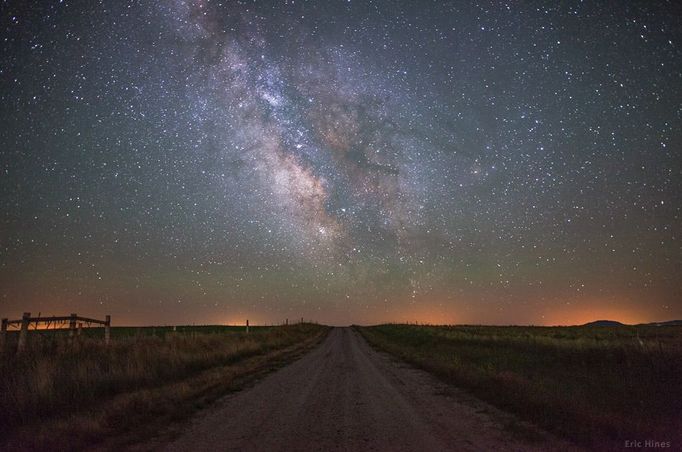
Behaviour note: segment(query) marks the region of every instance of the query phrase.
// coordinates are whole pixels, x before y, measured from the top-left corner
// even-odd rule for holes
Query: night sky
[[[16,318],[20,313],[112,315],[115,323],[139,324],[269,322],[303,318],[334,324],[386,322],[567,324],[607,318],[634,323],[682,318],[682,7],[678,1],[473,3],[438,1],[98,1],[18,0],[0,4],[0,315]]]

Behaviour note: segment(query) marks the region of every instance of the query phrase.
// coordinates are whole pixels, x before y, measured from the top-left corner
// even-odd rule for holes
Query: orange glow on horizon
[[[588,305],[577,305],[573,307],[554,310],[551,315],[546,315],[543,321],[543,325],[579,325],[599,320],[612,320],[627,324],[635,324],[652,322],[658,320],[651,318],[651,314],[641,308],[637,308],[628,305],[618,306],[605,306],[592,303]]]
[[[161,312],[157,309],[143,309],[139,307],[123,309],[112,304],[95,307],[77,299],[68,302],[58,297],[21,297],[21,304],[6,306],[7,310],[0,317],[8,317],[12,320],[20,319],[23,311],[30,311],[36,316],[68,315],[71,311],[88,318],[103,319],[106,314],[112,314],[112,326],[215,325],[243,326],[248,318],[250,325],[280,325],[288,318],[290,323],[297,323],[301,319],[331,325],[373,325],[385,323],[415,323],[437,325],[456,324],[503,325],[579,325],[598,320],[612,320],[627,324],[635,324],[671,320],[681,317],[681,312],[672,310],[667,311],[655,304],[643,306],[636,294],[629,296],[587,297],[582,298],[572,297],[503,303],[496,302],[498,294],[493,293],[455,299],[450,295],[441,293],[416,298],[390,299],[378,305],[339,302],[331,300],[322,308],[301,305],[281,311],[259,310],[257,306],[226,307],[215,312],[196,312],[183,306],[170,305]],[[187,305],[191,307],[191,301],[187,299]]]

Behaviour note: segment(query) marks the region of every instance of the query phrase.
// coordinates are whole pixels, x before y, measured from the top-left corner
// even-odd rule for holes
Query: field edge
[[[320,344],[332,328],[320,326],[320,331],[305,340],[283,348],[247,357],[236,362],[210,368],[179,381],[116,395],[103,403],[59,419],[52,419],[38,424],[22,426],[0,442],[0,450],[112,450],[129,449],[152,450],[160,448],[179,433],[187,421],[219,399],[233,392],[249,387],[268,374],[296,361]]]

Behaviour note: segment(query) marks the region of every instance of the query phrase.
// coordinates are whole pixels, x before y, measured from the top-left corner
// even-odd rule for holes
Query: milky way
[[[490,323],[569,323],[607,316],[630,322],[682,317],[681,176],[682,67],[680,9],[674,2],[632,2],[620,6],[563,2],[527,4],[393,1],[175,1],[145,2],[7,2],[2,5],[0,249],[0,309],[12,317],[21,312],[110,314],[128,323],[276,321],[302,317],[333,323],[403,320]]]

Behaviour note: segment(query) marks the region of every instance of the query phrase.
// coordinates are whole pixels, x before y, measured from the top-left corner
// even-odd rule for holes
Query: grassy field
[[[463,388],[494,405],[515,413],[579,444],[595,447],[622,448],[625,440],[640,440],[671,441],[679,446],[682,429],[682,326],[564,327],[413,326],[393,324],[358,328],[364,337],[373,345]]]
[[[0,449],[78,449],[115,438],[119,441],[131,441],[154,434],[169,422],[187,417],[211,401],[238,387],[254,377],[288,362],[319,341],[326,333],[328,328],[310,323],[276,327],[252,327],[248,335],[243,327],[178,327],[176,332],[171,327],[113,328],[111,345],[104,346],[102,329],[84,330],[82,336],[70,340],[63,332],[44,333],[31,331],[28,350],[20,357],[13,350],[16,334],[10,335],[4,352],[0,354],[0,439]]]

